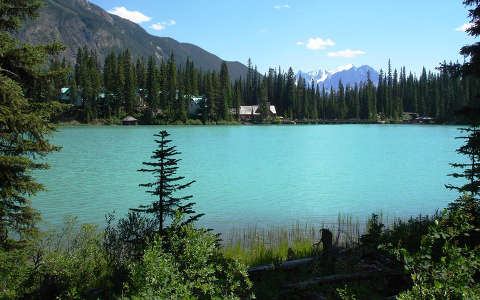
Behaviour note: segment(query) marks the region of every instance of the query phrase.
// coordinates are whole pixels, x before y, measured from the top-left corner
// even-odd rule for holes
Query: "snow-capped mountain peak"
[[[300,76],[304,79],[306,84],[310,85],[313,79],[314,82],[320,86],[320,88],[325,87],[328,91],[331,87],[334,89],[338,89],[340,80],[345,88],[348,84],[352,87],[356,84],[364,83],[368,81],[368,73],[370,73],[370,80],[376,85],[378,81],[378,72],[369,66],[365,65],[357,68],[352,64],[347,64],[349,65],[341,66],[333,70],[324,70],[320,69],[316,71],[311,71],[306,73],[302,71],[298,71],[296,77],[297,83]]]
[[[330,71],[327,72],[331,73],[333,76],[333,74],[344,71],[349,70],[355,67],[354,66],[353,64],[349,64],[347,65],[338,67],[337,69]]]

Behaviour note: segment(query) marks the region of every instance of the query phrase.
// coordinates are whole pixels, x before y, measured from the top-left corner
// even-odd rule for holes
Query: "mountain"
[[[379,76],[378,72],[368,65],[364,65],[360,67],[356,67],[350,64],[350,65],[340,67],[335,70],[330,71],[328,70],[322,70],[307,72],[297,71],[296,77],[297,83],[300,76],[304,79],[309,86],[313,78],[315,85],[318,84],[320,88],[325,87],[326,90],[330,90],[332,86],[334,90],[338,89],[340,79],[345,88],[348,85],[354,88],[355,83],[360,84],[361,82],[365,83],[368,79],[368,72],[370,72],[370,80],[377,86]]]
[[[220,71],[222,59],[192,44],[179,42],[169,37],[159,37],[150,35],[141,27],[135,23],[117,16],[110,14],[98,6],[91,3],[86,0],[43,0],[46,6],[41,9],[39,18],[27,22],[22,30],[17,35],[21,40],[33,44],[45,43],[56,39],[69,48],[63,53],[68,61],[74,62],[78,47],[87,47],[96,51],[102,64],[105,56],[113,50],[118,52],[128,47],[134,57],[148,57],[153,55],[159,60],[169,58],[172,51],[178,64],[184,65],[188,57],[193,61],[198,69]],[[231,78],[245,77],[247,73],[247,67],[239,62],[227,62]]]

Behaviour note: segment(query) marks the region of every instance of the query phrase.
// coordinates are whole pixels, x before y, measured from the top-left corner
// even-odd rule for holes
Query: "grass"
[[[330,230],[333,234],[334,238],[334,244],[338,246],[349,247],[358,244],[361,233],[361,229],[366,227],[357,220],[355,222],[351,216],[338,214],[337,223],[329,224],[325,223],[321,224],[301,224],[298,222],[292,226],[273,226],[266,228],[259,228],[255,226],[244,228],[234,228],[222,236],[223,244],[222,251],[226,256],[240,259],[245,264],[250,267],[274,263],[279,263],[289,259],[295,259],[309,257],[313,256],[319,249],[315,244],[319,242],[321,237],[320,230],[325,228]]]
[[[341,258],[334,262],[334,274],[351,273],[357,271],[362,258],[366,255],[366,261],[362,264],[368,264],[370,260],[380,259],[384,254],[376,249],[378,245],[384,243],[391,243],[413,249],[418,249],[422,235],[426,233],[436,216],[420,216],[409,218],[398,218],[386,217],[381,213],[371,216],[365,223],[353,219],[351,215],[345,215],[339,214],[335,223],[303,224],[298,222],[291,226],[272,226],[264,228],[253,226],[245,228],[235,228],[223,235],[223,246],[221,250],[227,257],[237,258],[249,267],[271,264],[278,264],[286,260],[309,257],[316,257],[313,263],[290,270],[278,269],[250,274],[250,278],[254,284],[254,292],[258,299],[311,299],[313,295],[323,295],[331,299],[382,299],[397,293],[401,290],[408,288],[408,279],[398,278],[379,281],[374,279],[350,283],[340,282],[309,286],[306,290],[290,289],[285,289],[284,285],[310,279],[317,276],[331,275],[330,269],[325,267],[317,254],[322,250],[320,246],[315,246],[321,238],[320,230],[326,228],[332,232],[334,245],[343,248],[356,248],[346,252]],[[349,298],[348,296],[356,295],[356,298]]]

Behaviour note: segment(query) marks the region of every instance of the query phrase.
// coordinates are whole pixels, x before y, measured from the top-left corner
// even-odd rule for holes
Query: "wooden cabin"
[[[123,125],[138,125],[138,120],[131,116],[129,116],[125,117],[122,121]]]
[[[244,121],[252,120],[260,118],[261,113],[260,112],[260,106],[258,105],[253,105],[251,106],[240,106],[239,115],[240,119]],[[268,117],[270,117],[275,118],[277,114],[276,113],[276,109],[274,105],[270,105],[269,101],[266,103],[267,109],[267,113]]]

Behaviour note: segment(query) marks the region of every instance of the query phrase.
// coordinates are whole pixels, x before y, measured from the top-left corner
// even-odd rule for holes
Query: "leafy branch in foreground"
[[[471,232],[478,232],[479,229],[472,225],[471,215],[461,209],[453,211],[444,211],[442,216],[430,226],[428,234],[423,237],[418,251],[412,252],[402,248],[392,249],[391,243],[389,246],[391,253],[404,263],[405,269],[410,275],[414,286],[409,290],[400,294],[398,299],[478,299],[480,295],[480,284],[474,280],[480,270],[480,253],[478,248],[472,248],[465,244],[465,240],[469,240]]]

